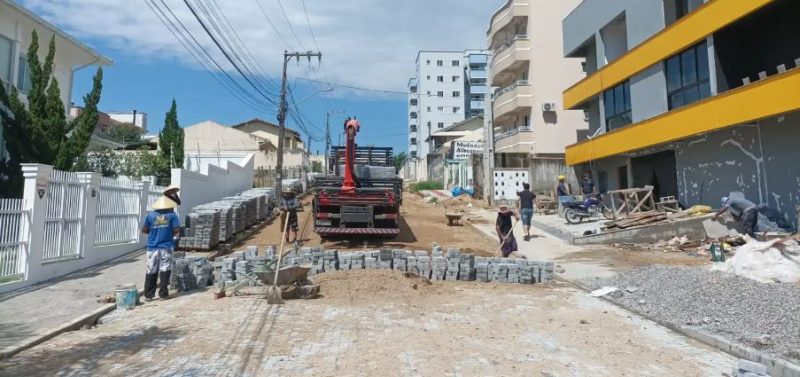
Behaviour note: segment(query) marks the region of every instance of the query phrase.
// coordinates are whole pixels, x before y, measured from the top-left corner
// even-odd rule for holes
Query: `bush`
[[[419,181],[421,182],[414,183],[409,186],[410,190],[415,193],[420,191],[427,190],[439,190],[443,189],[443,185],[441,182],[431,181]]]

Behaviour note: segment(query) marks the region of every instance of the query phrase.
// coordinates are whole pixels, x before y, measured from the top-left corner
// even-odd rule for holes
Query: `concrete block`
[[[739,370],[747,372],[751,372],[757,374],[765,375],[769,373],[767,367],[759,363],[758,363],[743,359],[738,359],[737,366]]]

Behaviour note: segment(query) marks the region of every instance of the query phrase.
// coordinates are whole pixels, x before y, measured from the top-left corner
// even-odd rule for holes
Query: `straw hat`
[[[282,188],[282,193],[285,194],[294,194],[294,190],[289,186],[287,186]]]
[[[163,194],[167,194],[174,191],[180,191],[180,187],[179,187],[175,185],[169,185],[163,192]]]
[[[152,209],[155,210],[160,210],[173,209],[176,207],[176,203],[170,199],[164,196],[162,196],[155,202],[151,205]]]

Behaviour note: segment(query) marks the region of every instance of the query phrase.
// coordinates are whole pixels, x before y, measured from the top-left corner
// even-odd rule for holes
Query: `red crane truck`
[[[346,140],[345,147],[333,147],[329,157],[329,171],[326,177],[317,179],[313,204],[313,215],[315,231],[324,239],[332,237],[364,235],[380,237],[397,237],[400,231],[398,223],[402,201],[402,179],[397,177],[394,170],[394,159],[391,147],[356,147],[355,138],[361,126],[357,119],[347,119],[344,125]]]

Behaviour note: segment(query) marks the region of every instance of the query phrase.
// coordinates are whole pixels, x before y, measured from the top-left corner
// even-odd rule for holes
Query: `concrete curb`
[[[605,296],[599,298],[633,314],[660,325],[685,336],[700,342],[736,357],[756,362],[768,366],[770,377],[800,377],[800,365],[792,363],[783,359],[775,358],[762,353],[754,349],[735,344],[728,340],[716,335],[706,333],[690,328],[676,325],[661,321],[645,313],[640,312],[622,303],[613,300]],[[587,293],[592,292],[588,288],[578,283],[556,275],[553,279],[567,283]]]
[[[536,221],[534,215],[534,219],[532,219],[532,225],[541,230],[555,237],[571,244],[575,244],[575,236],[565,233],[557,229],[543,223]]]
[[[47,331],[42,335],[34,336],[6,348],[0,352],[0,360],[8,359],[21,352],[36,346],[65,332],[77,330],[86,325],[92,325],[97,323],[98,319],[116,309],[116,303],[110,303],[102,306],[86,314],[77,317],[70,321],[66,322]],[[143,290],[139,290],[139,297],[143,294]]]

